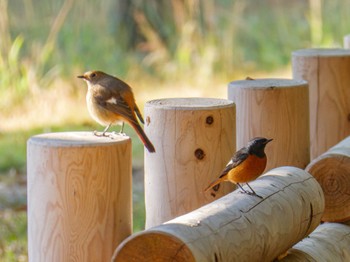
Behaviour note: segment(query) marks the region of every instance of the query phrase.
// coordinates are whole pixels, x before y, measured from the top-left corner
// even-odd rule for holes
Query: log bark
[[[298,243],[289,250],[284,258],[279,260],[283,262],[303,262],[308,261],[312,262],[327,261],[350,261],[350,227],[346,225],[334,223],[324,223],[316,228],[316,230],[309,235],[309,236]]]
[[[350,50],[338,49],[305,49],[299,50],[292,53],[293,78],[298,79],[303,79],[309,82],[310,113],[310,144],[311,160],[320,155],[346,137],[350,134],[350,74]]]
[[[114,250],[119,243],[132,233],[132,213],[131,168],[131,139],[125,136],[118,136],[113,139],[95,136],[91,133],[83,132],[65,132],[44,134],[31,137],[28,141],[27,146],[28,200],[28,252],[30,261],[110,261]]]
[[[235,105],[230,101],[222,99],[198,98],[172,98],[151,101],[146,104],[145,109],[146,122],[145,127],[146,133],[157,149],[155,154],[145,153],[145,195],[146,217],[146,228],[158,225],[173,218],[191,211],[216,199],[209,194],[202,191],[212,180],[218,176],[235,151]],[[217,198],[232,191],[233,185],[229,183],[224,183],[217,194]]]
[[[236,104],[237,130],[237,149],[243,147],[251,138],[259,136],[275,139],[266,147],[266,152],[268,160],[266,170],[277,167],[287,165],[305,168],[310,161],[309,154],[309,134],[308,95],[308,86],[305,81],[301,81],[286,79],[256,79],[254,80],[243,80],[231,82],[228,87],[228,98]]]
[[[322,220],[329,222],[342,222],[350,220],[350,194],[347,192],[350,192],[350,137],[348,137],[315,159],[307,166],[306,171],[313,175],[322,187],[325,197],[325,211]]]
[[[319,224],[324,208],[324,200],[322,190],[316,180],[308,173],[301,169],[293,167],[281,167],[269,171],[257,180],[250,184],[263,199],[235,191],[199,209],[158,226],[139,233],[128,238],[117,248],[113,257],[113,261],[236,261],[271,261],[312,232]]]

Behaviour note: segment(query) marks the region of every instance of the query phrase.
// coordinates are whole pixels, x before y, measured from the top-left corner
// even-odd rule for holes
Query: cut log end
[[[321,221],[336,222],[343,222],[350,219],[350,193],[350,182],[349,178],[350,172],[350,157],[338,154],[329,154],[323,158],[311,163],[306,169],[309,173],[313,175],[322,187],[325,197],[325,211]]]
[[[32,137],[29,139],[29,143],[33,144],[42,145],[53,147],[69,147],[82,146],[82,147],[109,145],[116,144],[125,143],[129,142],[130,138],[128,136],[116,133],[107,133],[106,136],[97,136],[92,132],[81,131],[83,132],[61,132],[40,134]]]
[[[156,261],[183,261],[194,262],[195,260],[189,248],[180,240],[172,235],[161,232],[154,232],[146,234],[141,233],[134,236],[127,242],[125,242],[117,248],[113,256],[112,261],[118,262],[137,261],[151,262]]]

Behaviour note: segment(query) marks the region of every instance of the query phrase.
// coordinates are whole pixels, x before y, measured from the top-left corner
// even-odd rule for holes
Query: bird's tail
[[[206,192],[212,188],[220,184],[223,180],[221,177],[219,178],[218,178],[210,183],[208,187],[203,191]],[[216,189],[215,191],[217,191]]]
[[[132,122],[130,123],[134,129],[137,133],[139,137],[143,143],[144,145],[150,153],[156,152],[155,151],[155,149],[153,145],[144,132],[144,131],[141,126],[137,123]]]

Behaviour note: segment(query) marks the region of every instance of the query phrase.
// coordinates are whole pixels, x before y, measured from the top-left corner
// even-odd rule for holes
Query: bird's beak
[[[266,143],[264,144],[266,144],[272,141],[274,139],[267,139]]]
[[[79,78],[85,79],[87,78],[83,75],[80,75],[76,77]]]

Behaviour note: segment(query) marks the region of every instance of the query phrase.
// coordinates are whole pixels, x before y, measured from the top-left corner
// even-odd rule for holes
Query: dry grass
[[[11,112],[4,113],[0,113],[0,130],[4,132],[24,130],[28,130],[33,128],[68,124],[78,124],[93,123],[87,111],[85,103],[86,84],[80,80],[75,78],[75,73],[70,82],[58,78],[50,89],[40,89],[21,104],[12,109]],[[144,81],[135,78],[130,80],[126,79],[133,88],[137,102],[142,108],[147,101],[155,99],[178,97],[204,97],[227,98],[227,84],[230,80],[217,79],[206,79],[206,81],[196,81],[193,83],[183,81],[162,83],[153,79]],[[255,78],[266,78],[270,77],[283,78],[291,78],[290,68],[286,68],[278,71],[267,73],[262,72],[251,74],[248,76]],[[231,80],[244,79],[247,75],[242,75]]]

